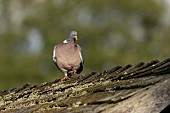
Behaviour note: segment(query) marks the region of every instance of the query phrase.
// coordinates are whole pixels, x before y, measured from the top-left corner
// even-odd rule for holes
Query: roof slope
[[[105,71],[101,73],[93,72],[89,74],[85,75],[79,75],[73,76],[72,81],[60,81],[60,79],[55,80],[55,81],[33,86],[32,84],[27,84],[20,88],[15,88],[10,90],[0,91],[0,112],[14,112],[18,113],[33,112],[48,112],[63,113],[67,112],[72,113],[87,112],[98,113],[96,112],[107,113],[111,112],[122,113],[134,113],[141,112],[152,113],[159,112],[165,108],[170,102],[170,59],[167,59],[161,62],[157,60],[152,61],[148,63],[141,62],[135,65],[117,66],[109,70],[105,70]]]

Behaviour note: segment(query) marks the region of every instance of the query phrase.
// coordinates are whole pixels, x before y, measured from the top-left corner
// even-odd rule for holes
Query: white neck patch
[[[67,40],[64,40],[63,43],[68,43]]]

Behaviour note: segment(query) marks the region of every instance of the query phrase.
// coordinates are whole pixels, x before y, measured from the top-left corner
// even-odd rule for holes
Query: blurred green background
[[[100,72],[105,69],[109,69],[117,65],[135,64],[141,61],[147,62],[155,59],[162,60],[170,56],[170,0],[95,0],[35,0],[0,0],[0,90],[18,87],[26,83],[39,84],[57,79],[63,77],[62,73],[58,71],[52,61],[52,52],[54,45],[63,41],[71,30],[77,30],[79,39],[78,42],[83,49],[85,60],[85,64],[83,74],[86,74],[92,71],[96,71]]]

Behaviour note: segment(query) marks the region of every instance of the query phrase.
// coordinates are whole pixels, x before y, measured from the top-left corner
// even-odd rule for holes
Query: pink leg
[[[76,74],[77,70],[75,69],[71,69],[73,70],[69,71],[69,73],[73,73]]]
[[[67,75],[67,73],[64,73],[64,78],[60,79],[63,80],[71,80]]]
[[[76,69],[75,69],[72,70],[75,75],[77,71]]]

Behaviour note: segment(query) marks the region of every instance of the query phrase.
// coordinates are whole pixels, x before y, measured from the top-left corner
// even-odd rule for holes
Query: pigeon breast
[[[80,66],[81,61],[82,63],[82,56],[80,51],[81,51],[79,47],[77,47],[79,46],[71,43],[64,43],[62,44],[57,45],[54,49],[55,53],[56,61],[58,68],[60,68],[60,70],[64,70],[63,69],[67,70],[74,69],[78,69]]]

